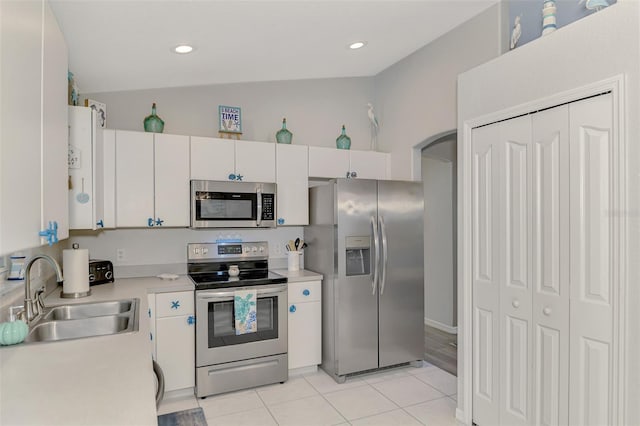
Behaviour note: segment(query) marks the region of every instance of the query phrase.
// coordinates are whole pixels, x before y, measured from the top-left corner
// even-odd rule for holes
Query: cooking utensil
[[[295,247],[295,251],[298,251],[298,249],[300,245],[300,238],[296,238],[294,245]]]

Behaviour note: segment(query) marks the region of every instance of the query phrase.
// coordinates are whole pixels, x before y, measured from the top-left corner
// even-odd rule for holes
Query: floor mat
[[[158,426],[208,426],[202,408],[198,407],[193,409],[185,410],[166,414],[158,416]]]

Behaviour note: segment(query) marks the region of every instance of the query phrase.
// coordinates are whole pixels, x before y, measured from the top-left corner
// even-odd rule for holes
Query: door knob
[[[520,303],[517,299],[512,301],[512,306],[515,308],[519,308],[520,304]]]
[[[552,312],[551,308],[549,307],[545,307],[543,310],[543,314],[547,316],[549,316]]]

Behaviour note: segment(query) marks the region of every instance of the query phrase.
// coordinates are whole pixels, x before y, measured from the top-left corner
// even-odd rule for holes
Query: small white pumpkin
[[[24,321],[20,320],[15,321],[11,322],[0,323],[0,345],[11,345],[15,344],[20,343],[25,339],[27,335],[29,330],[28,325]]]

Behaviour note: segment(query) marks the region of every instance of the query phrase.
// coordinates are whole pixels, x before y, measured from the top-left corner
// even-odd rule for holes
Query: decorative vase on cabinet
[[[351,141],[350,137],[346,135],[346,131],[345,126],[344,124],[342,127],[341,135],[336,139],[336,145],[338,149],[344,149],[348,150],[350,149]]]
[[[157,116],[156,111],[156,105],[154,102],[152,105],[152,113],[144,119],[144,126],[145,132],[161,133],[163,132],[164,122],[161,118]]]
[[[282,125],[282,129],[280,130],[276,133],[276,137],[277,143],[287,144],[291,144],[292,138],[292,134],[286,127],[286,118],[283,118]]]

